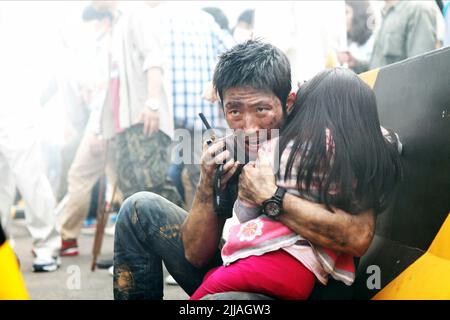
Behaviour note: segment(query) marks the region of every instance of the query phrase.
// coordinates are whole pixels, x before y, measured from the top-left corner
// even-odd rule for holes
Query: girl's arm
[[[233,210],[237,217],[240,223],[244,223],[250,220],[257,218],[261,213],[261,207],[255,206],[252,205],[242,201],[238,198],[235,203],[233,209]]]

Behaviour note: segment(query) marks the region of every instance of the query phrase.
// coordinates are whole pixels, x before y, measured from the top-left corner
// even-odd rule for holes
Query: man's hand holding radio
[[[229,180],[234,174],[238,168],[240,162],[230,159],[230,153],[228,150],[224,150],[225,146],[225,139],[220,139],[213,142],[210,140],[204,143],[203,149],[203,153],[201,159],[201,173],[200,182],[201,186],[212,190],[213,185],[214,181],[214,176],[217,169],[219,165],[224,164],[223,170],[223,174],[221,180],[221,188],[224,189],[226,185]]]

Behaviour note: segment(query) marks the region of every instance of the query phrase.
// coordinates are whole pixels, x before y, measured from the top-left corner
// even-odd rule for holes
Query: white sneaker
[[[165,283],[168,285],[178,285],[178,284],[174,278],[170,275],[168,275],[165,279]]]
[[[53,257],[55,256],[47,256],[41,255],[34,258],[32,268],[33,268],[33,272],[52,272],[57,270],[61,264],[61,260],[59,256]]]
[[[111,276],[115,275],[114,274],[114,266],[112,266],[108,268],[108,271]]]

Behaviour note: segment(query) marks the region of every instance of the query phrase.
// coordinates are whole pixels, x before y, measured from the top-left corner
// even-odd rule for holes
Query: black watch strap
[[[286,192],[286,188],[278,187],[274,195],[269,199],[263,202],[263,212],[270,217],[274,219],[276,219],[277,216],[282,213],[283,209],[283,202],[284,196]],[[273,211],[270,209],[268,209],[269,206],[273,206],[275,203],[279,210]]]
[[[275,198],[280,201],[280,205],[281,205],[286,192],[286,189],[282,187],[278,187],[275,193],[274,198]]]

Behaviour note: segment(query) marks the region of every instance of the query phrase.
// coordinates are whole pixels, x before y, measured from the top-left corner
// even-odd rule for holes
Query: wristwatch
[[[158,111],[159,109],[159,101],[156,99],[151,98],[146,100],[145,105],[147,107],[151,110],[154,111]]]
[[[286,188],[278,187],[276,191],[274,196],[267,200],[262,203],[263,211],[267,216],[273,219],[276,219],[283,211],[283,204],[282,206],[283,200],[286,192]]]

